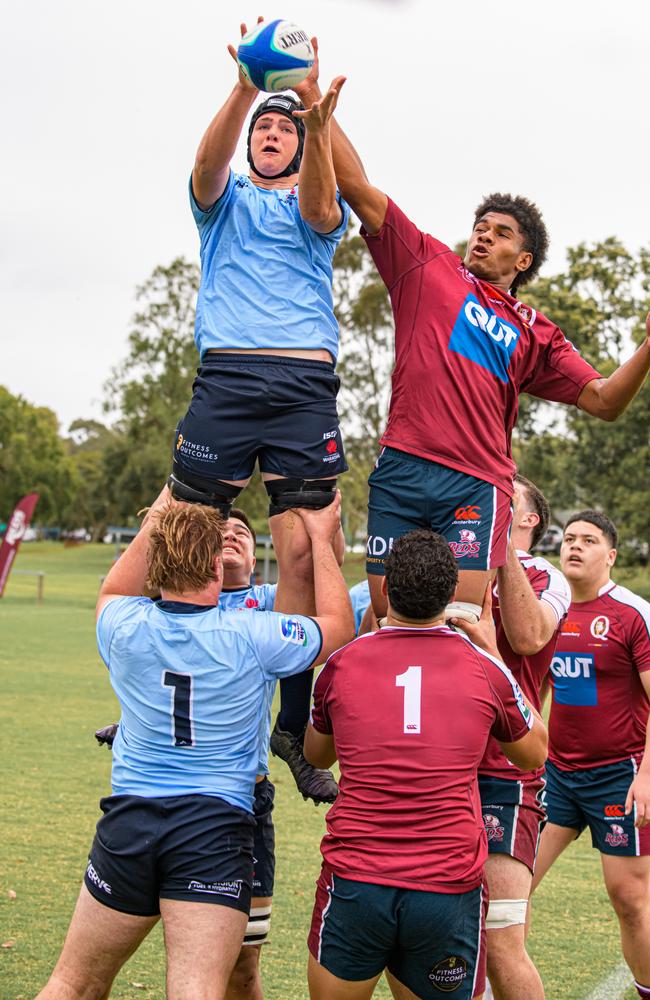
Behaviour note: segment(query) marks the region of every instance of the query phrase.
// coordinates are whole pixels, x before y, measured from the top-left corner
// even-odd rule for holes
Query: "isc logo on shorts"
[[[583,653],[557,653],[553,658],[551,664],[551,670],[554,680],[554,700],[560,704],[579,706],[594,706],[598,704],[597,694],[596,675],[593,654]]]
[[[459,354],[490,372],[504,383],[508,383],[508,369],[511,357],[516,347],[520,333],[518,329],[496,315],[494,311],[483,306],[473,294],[469,294],[465,300],[454,325],[449,342],[449,350]]]

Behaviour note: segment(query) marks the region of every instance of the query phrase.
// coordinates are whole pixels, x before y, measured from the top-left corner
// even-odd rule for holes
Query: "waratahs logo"
[[[459,542],[449,541],[449,546],[457,560],[465,557],[474,558],[478,558],[481,543],[477,540],[477,536],[475,532],[469,529],[459,529]]]

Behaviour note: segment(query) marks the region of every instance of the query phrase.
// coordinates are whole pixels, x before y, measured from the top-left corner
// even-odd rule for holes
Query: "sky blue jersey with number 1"
[[[252,813],[254,783],[259,763],[260,729],[266,708],[267,686],[271,680],[301,672],[317,662],[322,643],[320,629],[314,620],[304,616],[287,616],[270,612],[234,613],[218,608],[151,600],[141,597],[122,597],[106,604],[97,622],[98,646],[123,712],[113,748],[112,793],[156,797],[192,794],[213,795]]]
[[[272,611],[274,607],[275,596],[277,588],[277,584],[261,584],[229,590],[222,589],[219,599],[219,607],[224,610],[233,611]],[[260,736],[258,774],[269,774],[268,760],[270,740],[272,703],[276,686],[276,678],[267,682],[265,705],[260,728]]]

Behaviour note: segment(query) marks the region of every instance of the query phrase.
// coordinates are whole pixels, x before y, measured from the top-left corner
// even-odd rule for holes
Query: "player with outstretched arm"
[[[597,418],[610,421],[620,415],[641,387],[650,369],[650,315],[646,323],[648,337],[631,358],[605,379],[583,358],[554,323],[518,299],[521,287],[536,276],[545,259],[549,240],[539,209],[526,198],[498,193],[487,195],[476,209],[464,261],[441,241],[420,230],[388,196],[369,182],[360,158],[334,119],[331,126],[333,160],[340,191],[362,222],[362,234],[390,295],[395,321],[395,362],[387,427],[381,439],[382,449],[370,479],[367,568],[375,613],[380,618],[386,605],[381,590],[383,561],[394,539],[416,526],[429,526],[445,535],[459,563],[460,577],[457,599],[463,606],[447,613],[476,621],[488,578],[505,562],[514,469],[510,440],[517,417],[519,393],[526,392],[543,399],[575,405]],[[320,99],[317,60],[308,78],[295,88],[306,107]]]
[[[230,165],[246,120],[259,93],[240,71],[237,82],[200,141],[190,182],[190,203],[200,238],[201,278],[196,311],[195,337],[201,360],[191,402],[176,431],[170,487],[175,498],[214,505],[227,517],[231,504],[248,482],[257,461],[270,498],[270,526],[281,574],[275,609],[314,614],[313,573],[309,540],[294,507],[323,507],[333,500],[337,476],[347,470],[335,404],[340,383],[335,371],[338,348],[338,326],[333,312],[332,261],[350,213],[337,191],[330,146],[329,124],[344,78],[337,78],[324,98],[305,111],[291,94],[272,94],[254,108],[248,125],[248,174],[236,173]],[[311,692],[309,675],[281,682],[281,706],[272,749],[290,764],[302,794],[318,801],[332,802],[337,792],[334,782],[309,772],[300,757]]]

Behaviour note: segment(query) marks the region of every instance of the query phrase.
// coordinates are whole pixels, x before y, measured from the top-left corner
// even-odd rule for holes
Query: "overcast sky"
[[[10,4],[4,0],[0,48],[1,223],[0,318],[2,333],[0,384],[58,413],[63,431],[75,417],[101,417],[102,385],[124,354],[135,289],[157,264],[168,264],[176,255],[198,258],[198,239],[187,201],[187,182],[200,136],[234,83],[234,67],[225,46],[238,38],[240,20],[286,17],[320,38],[322,82],[342,72],[348,78],[339,102],[339,119],[355,142],[373,182],[387,191],[418,224],[451,244],[467,235],[474,207],[489,190],[510,190],[534,198],[543,210],[553,240],[547,273],[561,269],[567,245],[618,235],[631,250],[650,243],[648,197],[650,170],[649,55],[650,4],[645,0],[547,0],[543,3],[418,0],[286,0],[276,6],[178,0],[42,0]],[[241,148],[233,165],[244,170],[245,157]]]

